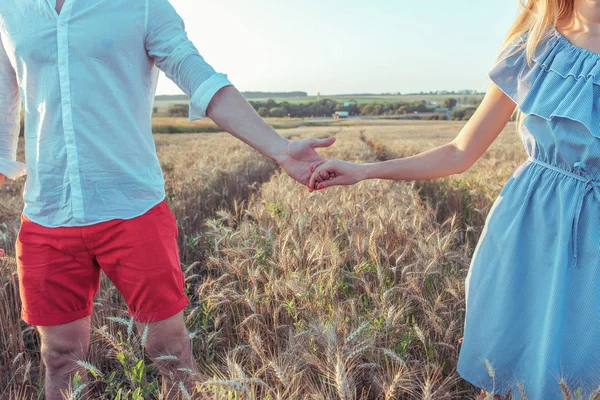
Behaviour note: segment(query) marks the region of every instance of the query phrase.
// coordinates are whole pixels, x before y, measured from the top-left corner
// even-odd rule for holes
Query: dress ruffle
[[[556,29],[552,29],[540,43],[534,53],[531,65],[527,64],[525,52],[526,35],[517,38],[504,49],[489,72],[489,76],[495,84],[513,100],[524,114],[531,114],[549,120],[557,117],[565,118],[582,123],[593,136],[600,138],[600,54],[596,53],[573,44]]]

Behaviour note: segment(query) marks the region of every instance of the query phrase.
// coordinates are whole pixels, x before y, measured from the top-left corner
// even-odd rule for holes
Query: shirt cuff
[[[27,167],[25,163],[0,158],[0,174],[4,175],[8,178],[15,180],[19,177],[23,175],[27,174]]]
[[[193,94],[190,100],[189,107],[189,121],[205,118],[206,116],[206,111],[210,102],[216,93],[223,87],[233,85],[228,79],[226,74],[219,73],[215,73],[198,87]]]

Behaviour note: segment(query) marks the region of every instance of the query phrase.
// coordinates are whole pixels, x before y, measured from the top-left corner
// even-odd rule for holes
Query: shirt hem
[[[28,219],[32,222],[47,228],[70,227],[80,227],[89,226],[117,219],[121,219],[126,220],[135,218],[141,216],[152,208],[156,206],[166,199],[166,194],[164,197],[155,203],[135,215],[125,218],[116,216],[107,218],[100,220],[78,225],[61,225],[53,226],[45,225],[33,219],[23,210],[22,214]]]
[[[0,173],[10,179],[15,180],[20,177],[27,174],[27,168],[26,164],[15,160],[4,159],[0,157]]]

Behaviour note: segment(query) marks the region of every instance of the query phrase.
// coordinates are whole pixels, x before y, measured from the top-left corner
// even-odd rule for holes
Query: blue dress
[[[528,159],[509,177],[488,214],[465,280],[466,306],[463,341],[460,349],[457,370],[464,379],[485,390],[501,395],[511,388],[513,399],[521,399],[519,385],[531,400],[564,399],[558,383],[562,381],[575,392],[578,387],[585,400],[600,384],[600,55],[572,43],[556,29],[551,29],[537,48],[531,64],[527,63],[524,49],[520,48],[527,35],[520,36],[504,50],[488,74],[493,82],[512,99],[526,116],[520,134]]]

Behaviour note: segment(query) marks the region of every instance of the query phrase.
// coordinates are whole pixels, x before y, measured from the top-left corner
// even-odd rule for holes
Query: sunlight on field
[[[195,356],[204,375],[214,381],[201,387],[214,398],[283,399],[358,399],[473,398],[478,391],[459,377],[455,371],[464,321],[464,282],[471,256],[490,206],[509,176],[527,157],[512,122],[471,170],[463,174],[429,181],[396,182],[369,180],[352,187],[341,187],[311,193],[285,176],[274,163],[225,133],[187,134],[155,134],[156,147],[165,178],[168,201],[178,221],[180,254],[190,301],[186,314]],[[24,177],[16,181],[8,180],[0,193],[1,247],[8,249],[0,277],[0,339],[4,347],[0,355],[0,398],[35,398],[43,383],[39,362],[39,339],[34,330],[19,321],[19,304],[13,247],[19,227]],[[291,140],[336,135],[336,144],[320,153],[362,163],[409,156],[452,140],[465,122],[356,120],[325,126],[297,126],[279,131]],[[102,289],[96,298],[90,363],[104,373],[95,379],[98,398],[112,399],[121,387],[123,392],[147,389],[156,378],[156,370],[143,355],[138,334],[129,332],[127,324],[107,317],[127,317],[126,308],[115,288],[103,276]],[[133,379],[132,367],[141,360],[145,367],[142,379]],[[23,143],[20,137],[18,160],[23,160]],[[163,124],[187,124],[165,119]],[[122,353],[126,363],[115,360]]]
[[[154,133],[212,133],[222,131],[213,121],[207,118],[199,120],[191,121],[187,118],[175,117],[152,117],[152,127]],[[305,124],[305,120],[298,118],[267,118],[268,123],[276,129],[283,129],[300,126]]]

